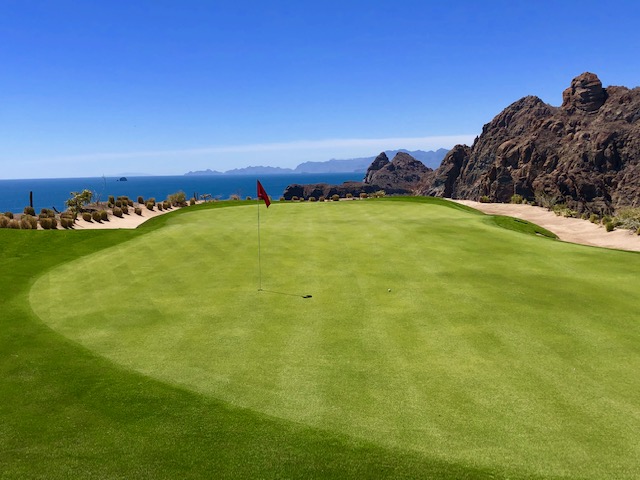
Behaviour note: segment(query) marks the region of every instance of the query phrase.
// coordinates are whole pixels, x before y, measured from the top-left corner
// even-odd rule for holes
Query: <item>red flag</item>
[[[269,198],[269,197],[261,184],[259,180],[257,182],[257,193],[258,199],[263,199],[267,208],[268,208],[271,202]]]

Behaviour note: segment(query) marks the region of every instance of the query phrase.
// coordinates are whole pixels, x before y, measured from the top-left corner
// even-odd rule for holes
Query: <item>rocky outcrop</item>
[[[604,88],[596,75],[587,72],[575,78],[564,92],[562,107],[553,107],[534,96],[525,97],[510,105],[485,126],[472,147],[457,146],[449,152],[438,169],[421,180],[419,190],[420,194],[477,200],[486,195],[493,201],[508,202],[514,192],[532,200],[541,195],[557,198],[571,208],[580,212],[589,211],[608,213],[618,207],[638,204],[640,191],[640,88],[631,89],[613,86]]]
[[[405,195],[415,193],[417,187],[427,174],[434,171],[407,153],[400,152],[395,155],[393,160],[389,161],[387,155],[383,152],[374,160],[365,175],[363,182],[346,182],[341,185],[315,184],[307,185],[296,184],[290,185],[286,188],[283,196],[287,201],[294,197],[303,198],[313,197],[317,198],[321,196],[328,197],[337,194],[343,197],[350,193],[356,197],[363,193],[370,194],[382,190],[389,195]]]

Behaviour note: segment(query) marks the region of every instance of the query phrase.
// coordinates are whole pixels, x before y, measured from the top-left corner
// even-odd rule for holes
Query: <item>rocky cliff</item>
[[[349,193],[357,197],[362,193],[368,194],[383,190],[389,195],[398,194],[403,195],[416,193],[416,189],[418,185],[432,169],[429,168],[406,152],[398,152],[390,162],[385,152],[381,152],[374,160],[369,167],[362,182],[346,182],[341,185],[317,184],[302,185],[298,184],[289,185],[284,192],[283,196],[287,201],[294,197],[304,198],[324,196],[328,198],[335,194],[343,196]]]
[[[619,207],[638,204],[640,189],[640,88],[631,89],[615,86],[604,88],[595,74],[586,72],[573,79],[570,86],[563,93],[563,104],[554,108],[535,96],[524,97],[508,107],[482,128],[482,132],[471,147],[458,145],[447,154],[439,168],[423,177],[419,187],[419,194],[476,200],[486,195],[493,201],[508,202],[514,192],[532,200],[538,195],[556,198],[574,210],[607,213]]]

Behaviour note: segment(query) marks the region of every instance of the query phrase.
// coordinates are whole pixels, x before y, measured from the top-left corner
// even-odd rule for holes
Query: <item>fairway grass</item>
[[[218,417],[232,431],[252,432],[246,440],[229,441],[233,451],[220,454],[218,444],[211,455],[240,462],[248,445],[258,449],[255,465],[266,476],[431,476],[435,478],[479,478],[492,475],[519,478],[634,478],[640,470],[640,362],[639,255],[568,244],[503,228],[509,220],[485,216],[440,200],[277,203],[261,211],[261,292],[258,271],[257,205],[243,205],[232,208],[199,208],[170,215],[136,232],[95,234],[95,248],[85,244],[64,263],[33,266],[39,276],[30,288],[17,292],[14,301],[27,298],[37,317],[61,336],[41,330],[36,318],[28,318],[30,327],[64,354],[97,366],[97,389],[128,388],[142,377],[141,391],[158,390],[157,409],[173,412],[177,401],[198,412],[201,402],[238,413]],[[194,472],[206,472],[206,457],[199,458],[196,448]],[[140,432],[124,431],[115,424],[116,437],[131,435],[143,443]],[[79,232],[50,232],[74,242]],[[204,416],[203,429],[216,418]],[[256,439],[252,426],[265,435]],[[290,452],[292,442],[302,451]],[[241,476],[240,469],[227,474]]]

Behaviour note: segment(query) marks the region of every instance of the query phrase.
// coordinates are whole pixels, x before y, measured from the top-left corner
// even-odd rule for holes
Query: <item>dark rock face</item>
[[[368,168],[366,174],[364,178],[364,183],[371,184],[374,174],[384,167],[390,163],[390,162],[385,152],[382,152],[377,156]]]
[[[564,91],[562,107],[553,107],[534,96],[524,97],[508,107],[483,127],[483,131],[471,147],[457,146],[449,152],[435,173],[424,176],[419,188],[420,194],[477,200],[485,194],[493,201],[508,202],[514,192],[532,200],[538,194],[554,195],[574,210],[607,213],[619,207],[638,204],[640,189],[640,88],[610,87],[603,89],[597,75],[585,73],[573,79],[570,87]]]
[[[434,171],[407,153],[400,152],[395,155],[391,162],[383,151],[373,162],[367,171],[363,182],[346,182],[341,185],[315,184],[307,185],[294,184],[287,187],[283,195],[286,200],[296,197],[305,199],[312,196],[318,198],[322,196],[329,198],[336,193],[342,197],[349,193],[356,197],[363,193],[370,194],[382,190],[387,194],[392,195],[396,194],[403,195],[415,193],[417,186],[425,175]]]

